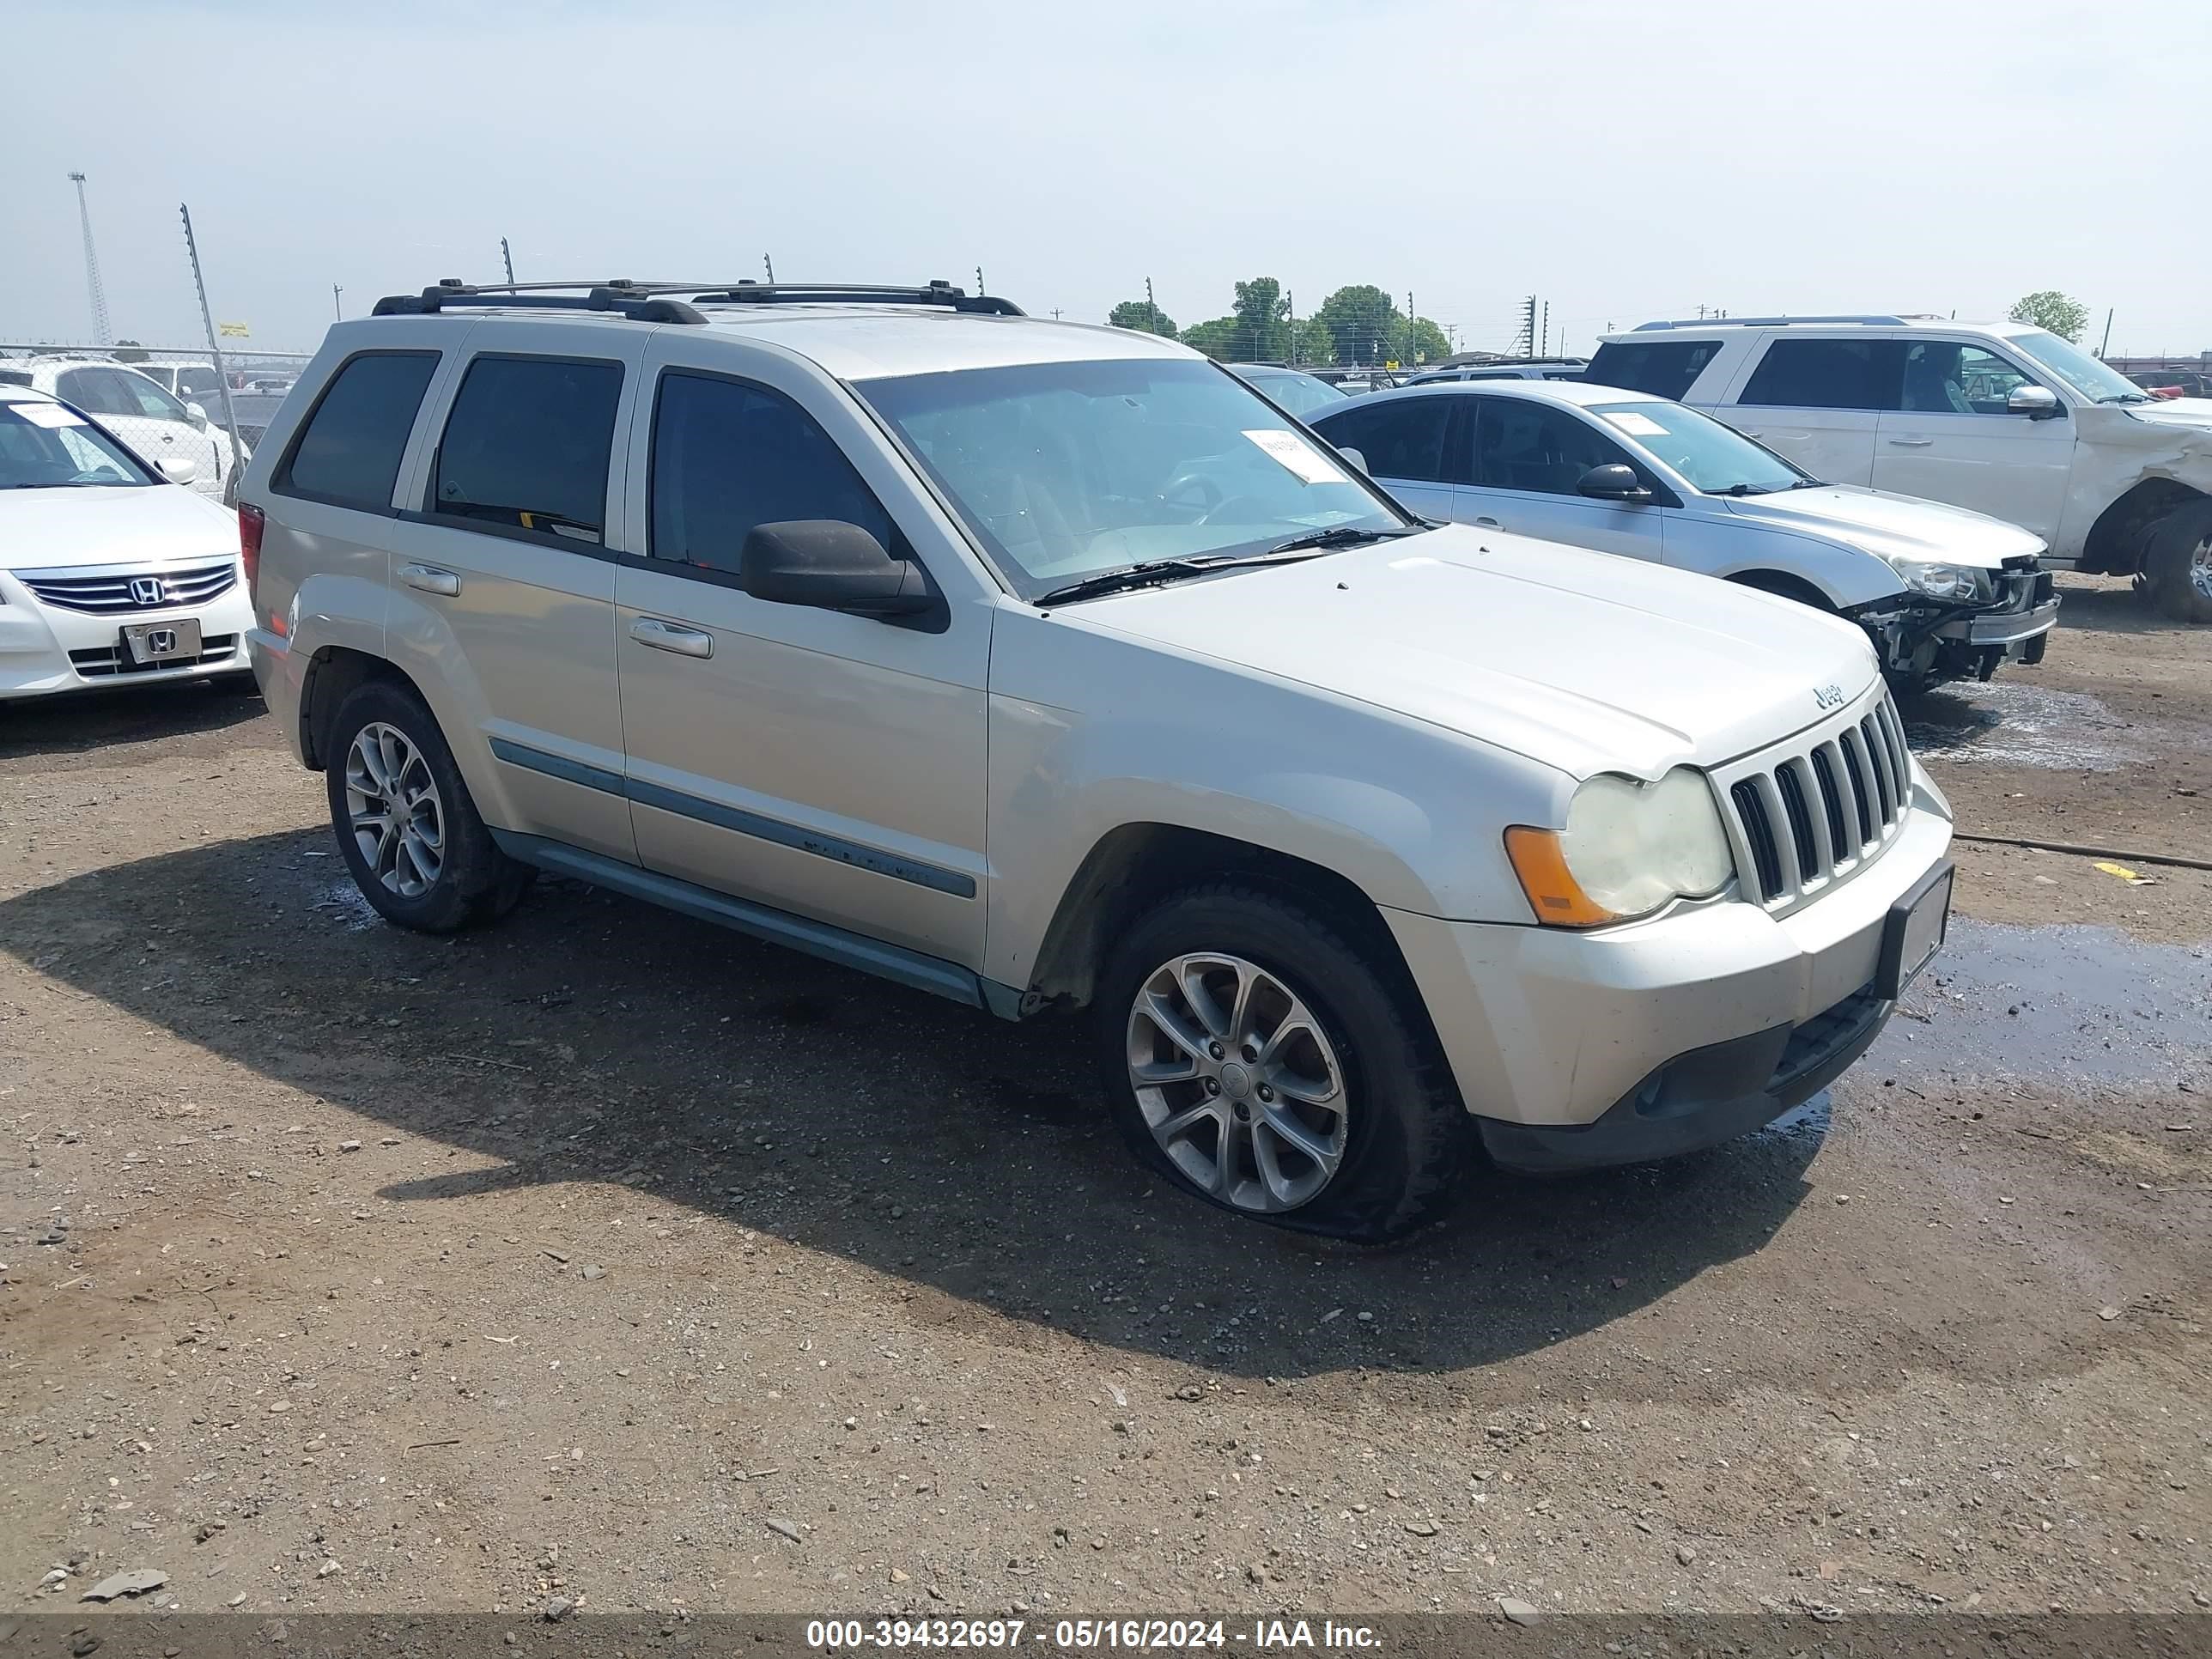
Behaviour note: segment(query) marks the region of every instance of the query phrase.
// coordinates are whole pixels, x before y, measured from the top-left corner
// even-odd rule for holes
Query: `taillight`
[[[255,505],[240,503],[238,507],[240,549],[250,600],[256,595],[265,516],[262,509]]]

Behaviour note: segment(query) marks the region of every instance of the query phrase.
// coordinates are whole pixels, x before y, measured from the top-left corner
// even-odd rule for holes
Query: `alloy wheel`
[[[347,753],[344,782],[349,828],[364,863],[385,888],[402,898],[418,898],[435,884],[444,867],[446,844],[442,805],[433,775],[421,750],[399,729],[380,721],[362,726]]]
[[[1234,1208],[1273,1213],[1298,1208],[1319,1194],[1340,1170],[1350,1120],[1343,1068],[1320,1023],[1297,996],[1268,971],[1237,956],[1202,952],[1180,956],[1160,965],[1140,984],[1126,1028],[1128,1075],[1141,1113],[1162,1152],[1194,1185]]]

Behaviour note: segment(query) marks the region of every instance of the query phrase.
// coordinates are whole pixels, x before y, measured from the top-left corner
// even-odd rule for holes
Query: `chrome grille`
[[[228,590],[236,582],[237,568],[234,560],[204,565],[167,568],[101,568],[92,570],[17,572],[20,580],[42,603],[77,611],[104,615],[186,608],[201,605]]]
[[[133,661],[127,649],[116,646],[74,650],[68,654],[74,671],[82,678],[94,678],[176,672],[184,669],[209,667],[227,664],[237,654],[237,635],[221,635],[204,637],[200,654],[195,658],[167,658],[140,664]]]
[[[1901,723],[1884,687],[1878,684],[1846,712],[1800,736],[1717,771],[1742,889],[1771,910],[1785,909],[1854,873],[1877,858],[1893,838],[1911,804],[1911,763]]]

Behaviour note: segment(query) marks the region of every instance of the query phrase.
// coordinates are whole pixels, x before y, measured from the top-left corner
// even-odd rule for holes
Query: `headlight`
[[[1993,593],[1989,573],[1984,569],[1944,563],[1899,559],[1893,562],[1893,567],[1905,586],[1926,596],[1942,600],[1961,603],[1986,602]]]
[[[1564,831],[1516,826],[1506,830],[1506,851],[1539,921],[1548,925],[1589,927],[1647,914],[1676,896],[1701,896],[1718,891],[1733,874],[1733,859],[1711,787],[1701,772],[1678,767],[1652,786],[1609,775],[1585,780],[1571,800]]]

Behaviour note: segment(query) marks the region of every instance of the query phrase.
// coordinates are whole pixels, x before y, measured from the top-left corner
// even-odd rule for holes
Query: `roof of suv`
[[[1601,337],[1607,343],[1636,340],[1656,334],[1677,331],[1700,335],[1732,333],[1757,329],[1792,328],[1845,329],[1854,327],[1955,331],[1967,330],[2006,336],[2033,331],[2037,325],[2008,320],[1980,320],[1945,318],[1930,314],[1856,314],[1741,317],[1654,320]]]
[[[513,291],[447,285],[380,302],[371,319],[339,327],[374,333],[383,318],[407,315],[426,322],[448,317],[459,325],[507,319],[585,327],[664,326],[758,343],[793,351],[842,379],[856,380],[1057,362],[1168,357],[1198,359],[1200,355],[1162,335],[1027,316],[1001,300],[970,297],[947,284],[904,289],[745,284],[724,293],[708,284],[533,284]],[[590,289],[572,297],[545,292],[555,288]]]

